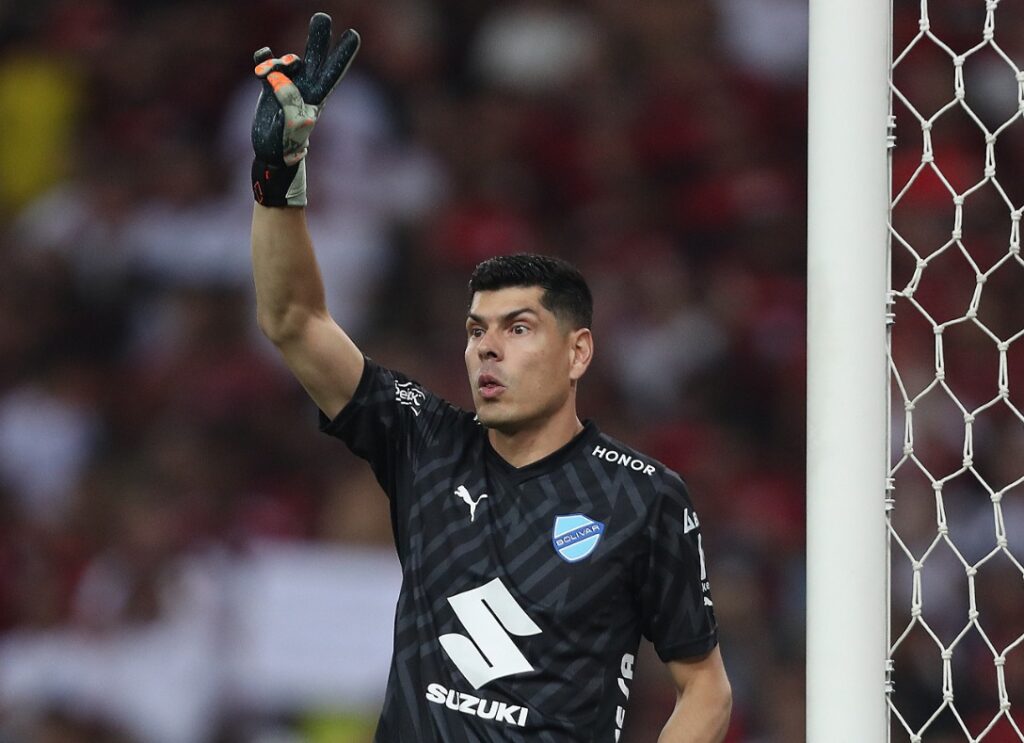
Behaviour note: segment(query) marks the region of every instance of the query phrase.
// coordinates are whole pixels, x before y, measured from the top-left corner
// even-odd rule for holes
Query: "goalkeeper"
[[[664,465],[608,436],[576,414],[576,390],[593,357],[592,296],[580,272],[562,260],[538,255],[501,256],[482,262],[472,274],[465,328],[465,360],[475,411],[461,411],[407,377],[367,358],[328,314],[320,274],[306,226],[306,157],[310,134],[326,100],[356,55],[360,37],[349,29],[331,49],[331,18],[318,12],[311,20],[305,58],[257,51],[255,73],[263,82],[252,131],[254,150],[252,248],[259,324],[320,410],[320,427],[369,463],[388,497],[403,581],[396,612],[391,670],[375,740],[379,743],[574,742],[619,740],[626,714],[640,638],[649,637],[678,687],[677,703],[659,739],[664,743],[718,743],[726,735],[732,696],[721,657],[699,518],[681,478]]]

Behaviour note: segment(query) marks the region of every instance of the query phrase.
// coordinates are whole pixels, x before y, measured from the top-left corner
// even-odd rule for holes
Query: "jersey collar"
[[[592,420],[583,421],[583,429],[579,432],[568,442],[560,448],[548,455],[536,461],[522,467],[514,467],[497,453],[492,446],[485,428],[483,428],[485,454],[489,462],[493,464],[516,481],[521,482],[556,470],[583,450],[599,434],[599,430]]]

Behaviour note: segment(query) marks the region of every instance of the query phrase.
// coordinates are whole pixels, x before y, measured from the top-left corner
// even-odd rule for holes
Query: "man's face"
[[[478,418],[486,426],[510,433],[542,421],[572,402],[571,397],[574,382],[582,373],[578,362],[574,363],[577,336],[588,331],[574,331],[562,326],[554,314],[541,304],[543,289],[539,287],[510,287],[497,290],[474,293],[466,324],[467,340],[465,360]]]

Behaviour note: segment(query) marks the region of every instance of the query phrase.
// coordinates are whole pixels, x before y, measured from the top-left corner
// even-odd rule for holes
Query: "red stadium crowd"
[[[199,709],[180,741],[365,740],[365,728],[293,699],[263,714],[214,683],[186,707],[135,712],[81,701],[58,683],[33,685],[2,668],[13,646],[69,632],[98,644],[174,623],[215,565],[244,563],[260,544],[388,552],[391,540],[386,503],[367,468],[316,431],[315,409],[256,330],[248,255],[250,119],[258,92],[249,61],[257,46],[299,51],[310,11],[322,9],[363,34],[363,48],[311,140],[309,217],[334,314],[368,353],[465,407],[471,404],[461,357],[468,270],[497,252],[534,251],[558,254],[580,265],[595,294],[597,358],[581,388],[582,413],[683,474],[701,511],[723,651],[736,699],[730,743],[793,743],[803,737],[804,536],[805,8],[793,0],[647,0],[636,5],[605,0],[306,2],[143,3],[112,0],[57,0],[0,6],[0,101],[13,136],[0,138],[0,561],[0,739],[157,743],[131,721]],[[624,741],[651,741],[675,698],[651,654],[636,686]],[[223,611],[192,612],[223,631]]]

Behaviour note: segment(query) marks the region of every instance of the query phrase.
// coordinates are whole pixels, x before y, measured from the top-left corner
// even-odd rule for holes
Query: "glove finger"
[[[262,78],[263,86],[266,94],[271,94],[272,90],[265,79],[264,64],[269,60],[273,59],[273,53],[270,47],[263,47],[255,52],[253,56],[253,61],[256,66],[254,71],[257,76]]]
[[[272,88],[275,96],[283,110],[288,106],[297,108],[301,108],[304,103],[302,96],[299,90],[291,79],[279,71],[272,71],[266,76],[266,80]]]
[[[316,76],[310,97],[310,101],[320,105],[333,90],[350,66],[360,46],[360,37],[356,31],[349,29],[343,33],[321,69]]]
[[[281,58],[268,58],[256,65],[254,71],[257,77],[263,78],[267,77],[270,73],[275,71],[279,72],[283,70],[289,75],[293,75],[298,71],[301,60],[296,54],[288,54]]]
[[[318,12],[311,17],[305,53],[306,66],[314,77],[317,74],[328,52],[331,34],[332,18],[326,13]]]
[[[284,113],[268,80],[264,77],[260,82],[263,89],[257,102],[251,134],[254,151],[258,157],[267,162],[276,164],[281,161],[283,146],[283,131]]]

